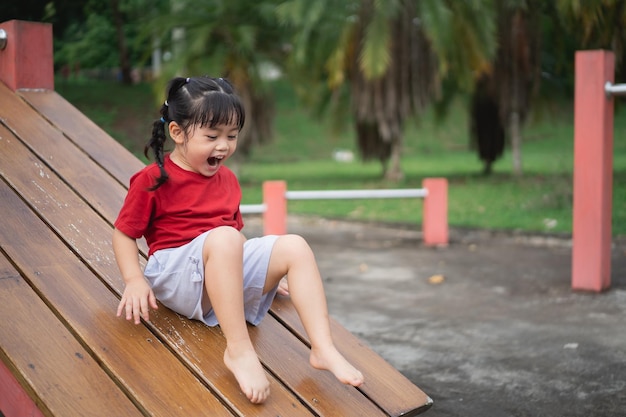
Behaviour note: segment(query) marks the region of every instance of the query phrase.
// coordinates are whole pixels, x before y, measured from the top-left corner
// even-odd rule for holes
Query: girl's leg
[[[243,393],[254,403],[263,403],[269,395],[270,385],[250,339],[244,314],[243,291],[243,246],[245,239],[237,229],[226,227],[219,227],[209,233],[204,243],[203,250],[203,257],[205,268],[205,284],[206,294],[215,313],[221,329],[227,341],[227,345],[224,355],[224,362],[237,380]]]
[[[266,292],[278,284],[282,277],[287,276],[290,296],[311,342],[311,348],[310,363],[314,368],[328,370],[332,372],[341,382],[355,386],[363,384],[363,375],[348,362],[337,350],[332,340],[326,300],[321,277],[312,250],[302,237],[295,235],[286,235],[278,238],[272,250],[266,283],[264,288]]]

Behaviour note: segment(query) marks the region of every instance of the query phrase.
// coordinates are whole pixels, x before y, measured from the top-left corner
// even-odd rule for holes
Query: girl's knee
[[[279,283],[282,278],[290,273],[293,268],[300,267],[310,270],[315,266],[315,259],[312,250],[304,238],[298,235],[290,234],[288,235],[282,235],[278,237],[273,247],[270,259],[267,278],[267,288],[272,288]]]
[[[243,245],[245,242],[245,238],[238,229],[228,226],[221,226],[212,230],[207,236],[204,242],[203,251],[205,258],[211,253],[218,251],[224,251],[232,253],[234,251],[235,253],[242,251]]]
[[[282,252],[294,256],[301,256],[304,254],[311,252],[311,248],[307,242],[302,236],[294,234],[289,234],[285,235],[281,235],[278,239],[276,243],[276,247]]]

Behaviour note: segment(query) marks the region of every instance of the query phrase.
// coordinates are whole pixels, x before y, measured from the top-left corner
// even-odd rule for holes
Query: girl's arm
[[[117,316],[120,317],[125,309],[127,321],[134,319],[135,324],[139,324],[142,317],[145,320],[149,320],[149,307],[156,309],[158,308],[154,294],[149,284],[144,276],[139,263],[139,252],[136,240],[128,236],[117,229],[114,229],[112,244],[117,263],[126,285],[120,302],[117,311]]]

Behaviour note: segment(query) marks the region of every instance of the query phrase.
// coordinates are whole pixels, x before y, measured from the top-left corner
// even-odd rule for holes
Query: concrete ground
[[[314,249],[325,284],[331,315],[409,378],[435,401],[433,407],[423,415],[430,417],[587,416],[626,417],[626,241],[617,242],[612,252],[612,289],[601,294],[579,293],[571,290],[571,240],[473,231],[451,231],[451,244],[445,248],[423,247],[419,231],[406,228],[322,220],[289,218],[289,231],[303,235]],[[246,219],[246,235],[260,234],[260,219]]]

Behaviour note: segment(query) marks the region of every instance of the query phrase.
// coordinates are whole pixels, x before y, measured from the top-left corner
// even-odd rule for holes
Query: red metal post
[[[599,292],[609,288],[611,271],[611,239],[613,148],[613,99],[605,94],[605,83],[614,81],[614,55],[611,51],[577,51],[575,58],[574,161],[573,190],[573,237],[572,260],[572,289]]]
[[[423,180],[422,186],[427,190],[427,195],[424,200],[423,211],[423,222],[422,224],[424,244],[430,246],[440,246],[447,245],[449,240],[448,217],[448,186],[447,179],[443,178],[429,178]]]
[[[11,20],[0,24],[0,28],[6,32],[7,36],[6,48],[0,51],[0,81],[4,82],[13,91],[21,88],[54,89],[53,47],[52,42],[52,25],[47,23],[28,22],[16,20]]]
[[[287,205],[286,194],[287,187],[285,181],[267,181],[263,183],[263,199],[266,209],[263,215],[264,231],[264,235],[282,235],[286,233],[287,227]]]

